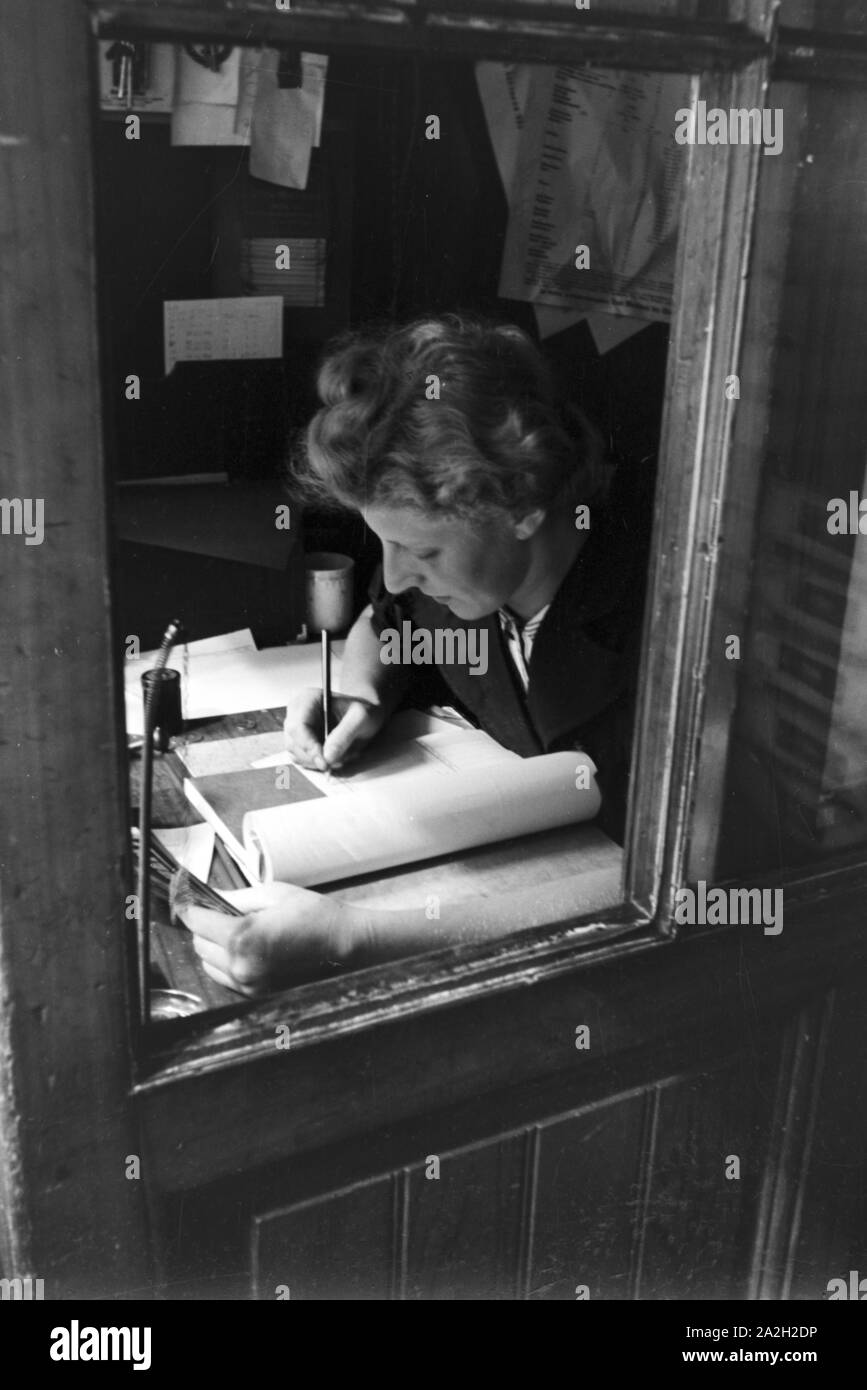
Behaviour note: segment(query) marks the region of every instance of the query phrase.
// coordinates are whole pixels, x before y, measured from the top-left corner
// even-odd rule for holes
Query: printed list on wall
[[[678,74],[596,71],[567,67],[514,68],[481,63],[477,77],[489,120],[496,109],[499,138],[498,162],[509,199],[510,213],[499,288],[502,297],[530,301],[539,311],[560,311],[565,323],[597,310],[645,321],[670,318],[683,152],[674,139],[675,111],[688,104],[689,78]]]

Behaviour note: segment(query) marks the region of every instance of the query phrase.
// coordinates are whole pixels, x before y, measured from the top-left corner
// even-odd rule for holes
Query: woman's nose
[[[407,589],[418,586],[420,582],[420,577],[417,571],[413,569],[411,564],[404,563],[393,551],[384,548],[383,557],[383,581],[386,589],[392,593],[400,593]]]

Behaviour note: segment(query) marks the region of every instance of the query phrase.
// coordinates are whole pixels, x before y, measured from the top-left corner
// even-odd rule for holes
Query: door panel
[[[837,1000],[829,1029],[810,1023],[827,1013],[828,990],[816,988],[810,1008],[801,996],[770,1028],[752,1029],[748,1015],[730,1015],[729,1043],[711,1064],[655,1074],[652,1059],[624,1059],[623,1073],[653,1077],[623,1093],[575,1107],[575,1077],[561,1076],[556,1093],[541,1087],[535,1119],[514,1130],[515,1096],[509,1092],[480,1099],[475,1125],[449,1111],[427,1114],[410,1129],[378,1131],[353,1144],[241,1175],[231,1182],[165,1197],[166,1228],[184,1232],[168,1270],[169,1288],[232,1288],[234,1296],[265,1299],[492,1300],[711,1300],[782,1296],[822,1299],[830,1278],[858,1267],[857,1233],[863,1231],[867,1127],[857,1038],[863,1051],[864,1025],[854,987]],[[451,1143],[454,1134],[469,1135],[492,1130],[478,1142]],[[336,1173],[359,1180],[335,1190]],[[383,1155],[415,1157],[394,1167]]]
[[[659,1092],[656,1141],[650,1167],[647,1213],[643,1231],[639,1295],[651,1299],[712,1299],[744,1297],[748,1269],[747,1252],[756,1209],[772,1117],[773,1086],[760,1069],[770,1058],[750,1054],[718,1072],[685,1079]]]
[[[530,1299],[548,1301],[574,1299],[577,1284],[586,1285],[592,1298],[621,1299],[628,1296],[636,1225],[642,1202],[642,1183],[649,1118],[654,1109],[655,1091],[652,1087],[639,1094],[545,1126],[539,1132],[539,1159],[533,1205],[535,1212]]]
[[[266,1213],[254,1218],[252,1272],[256,1295],[261,1299],[286,1298],[306,1300],[384,1300],[393,1297],[395,1216],[400,1204],[401,1175],[391,1175],[283,1212]],[[318,1252],[312,1260],[308,1252]]]
[[[867,1070],[865,1066],[865,994],[862,980],[832,994],[824,1035],[814,1023],[810,1028],[808,1043],[817,1048],[820,1073],[814,1088],[809,1122],[809,1143],[792,1237],[793,1254],[787,1274],[785,1293],[790,1298],[809,1299],[824,1296],[830,1278],[847,1278],[849,1270],[860,1270],[861,1277],[867,1277]]]

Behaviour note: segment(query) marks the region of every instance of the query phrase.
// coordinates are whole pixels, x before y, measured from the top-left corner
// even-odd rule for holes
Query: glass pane
[[[756,249],[751,274],[732,448],[733,471],[722,526],[722,573],[711,650],[707,708],[689,874],[692,879],[796,870],[867,845],[867,499],[867,402],[863,360],[867,287],[863,242],[867,200],[867,165],[862,134],[867,113],[867,92],[776,83],[767,104],[784,110],[786,141],[780,158],[761,160]]]
[[[636,687],[684,161],[673,131],[691,85],[686,75],[418,60],[346,49],[330,53],[325,80],[306,88],[315,54],[282,76],[277,51],[101,43],[97,165],[105,390],[115,529],[114,603],[124,669],[134,806],[145,720],[141,684],[171,617],[184,624],[168,679],[153,680],[159,741],[151,822],[166,833],[157,852],[150,975],[175,1012],[238,1002],[225,951],[207,951],[204,975],[190,937],[169,923],[164,898],[173,858],[195,852],[194,875],[215,891],[275,879],[294,888],[279,907],[281,956],[271,955],[253,984],[265,990],[413,954],[546,926],[619,906]],[[286,473],[286,453],[315,416],[320,488],[304,493]],[[332,726],[325,728],[319,625],[334,636]],[[289,166],[266,114],[276,104],[300,130]],[[309,596],[319,590],[342,601],[324,612]],[[201,888],[197,905],[224,906]]]

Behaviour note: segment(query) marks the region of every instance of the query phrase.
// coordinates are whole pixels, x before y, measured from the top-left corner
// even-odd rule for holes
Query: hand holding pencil
[[[362,699],[331,693],[328,712],[329,726],[327,734],[324,727],[323,690],[317,687],[309,687],[293,693],[288,702],[284,726],[287,749],[297,764],[323,771],[336,770],[353,760],[377,734],[386,722],[387,713],[379,707]]]

